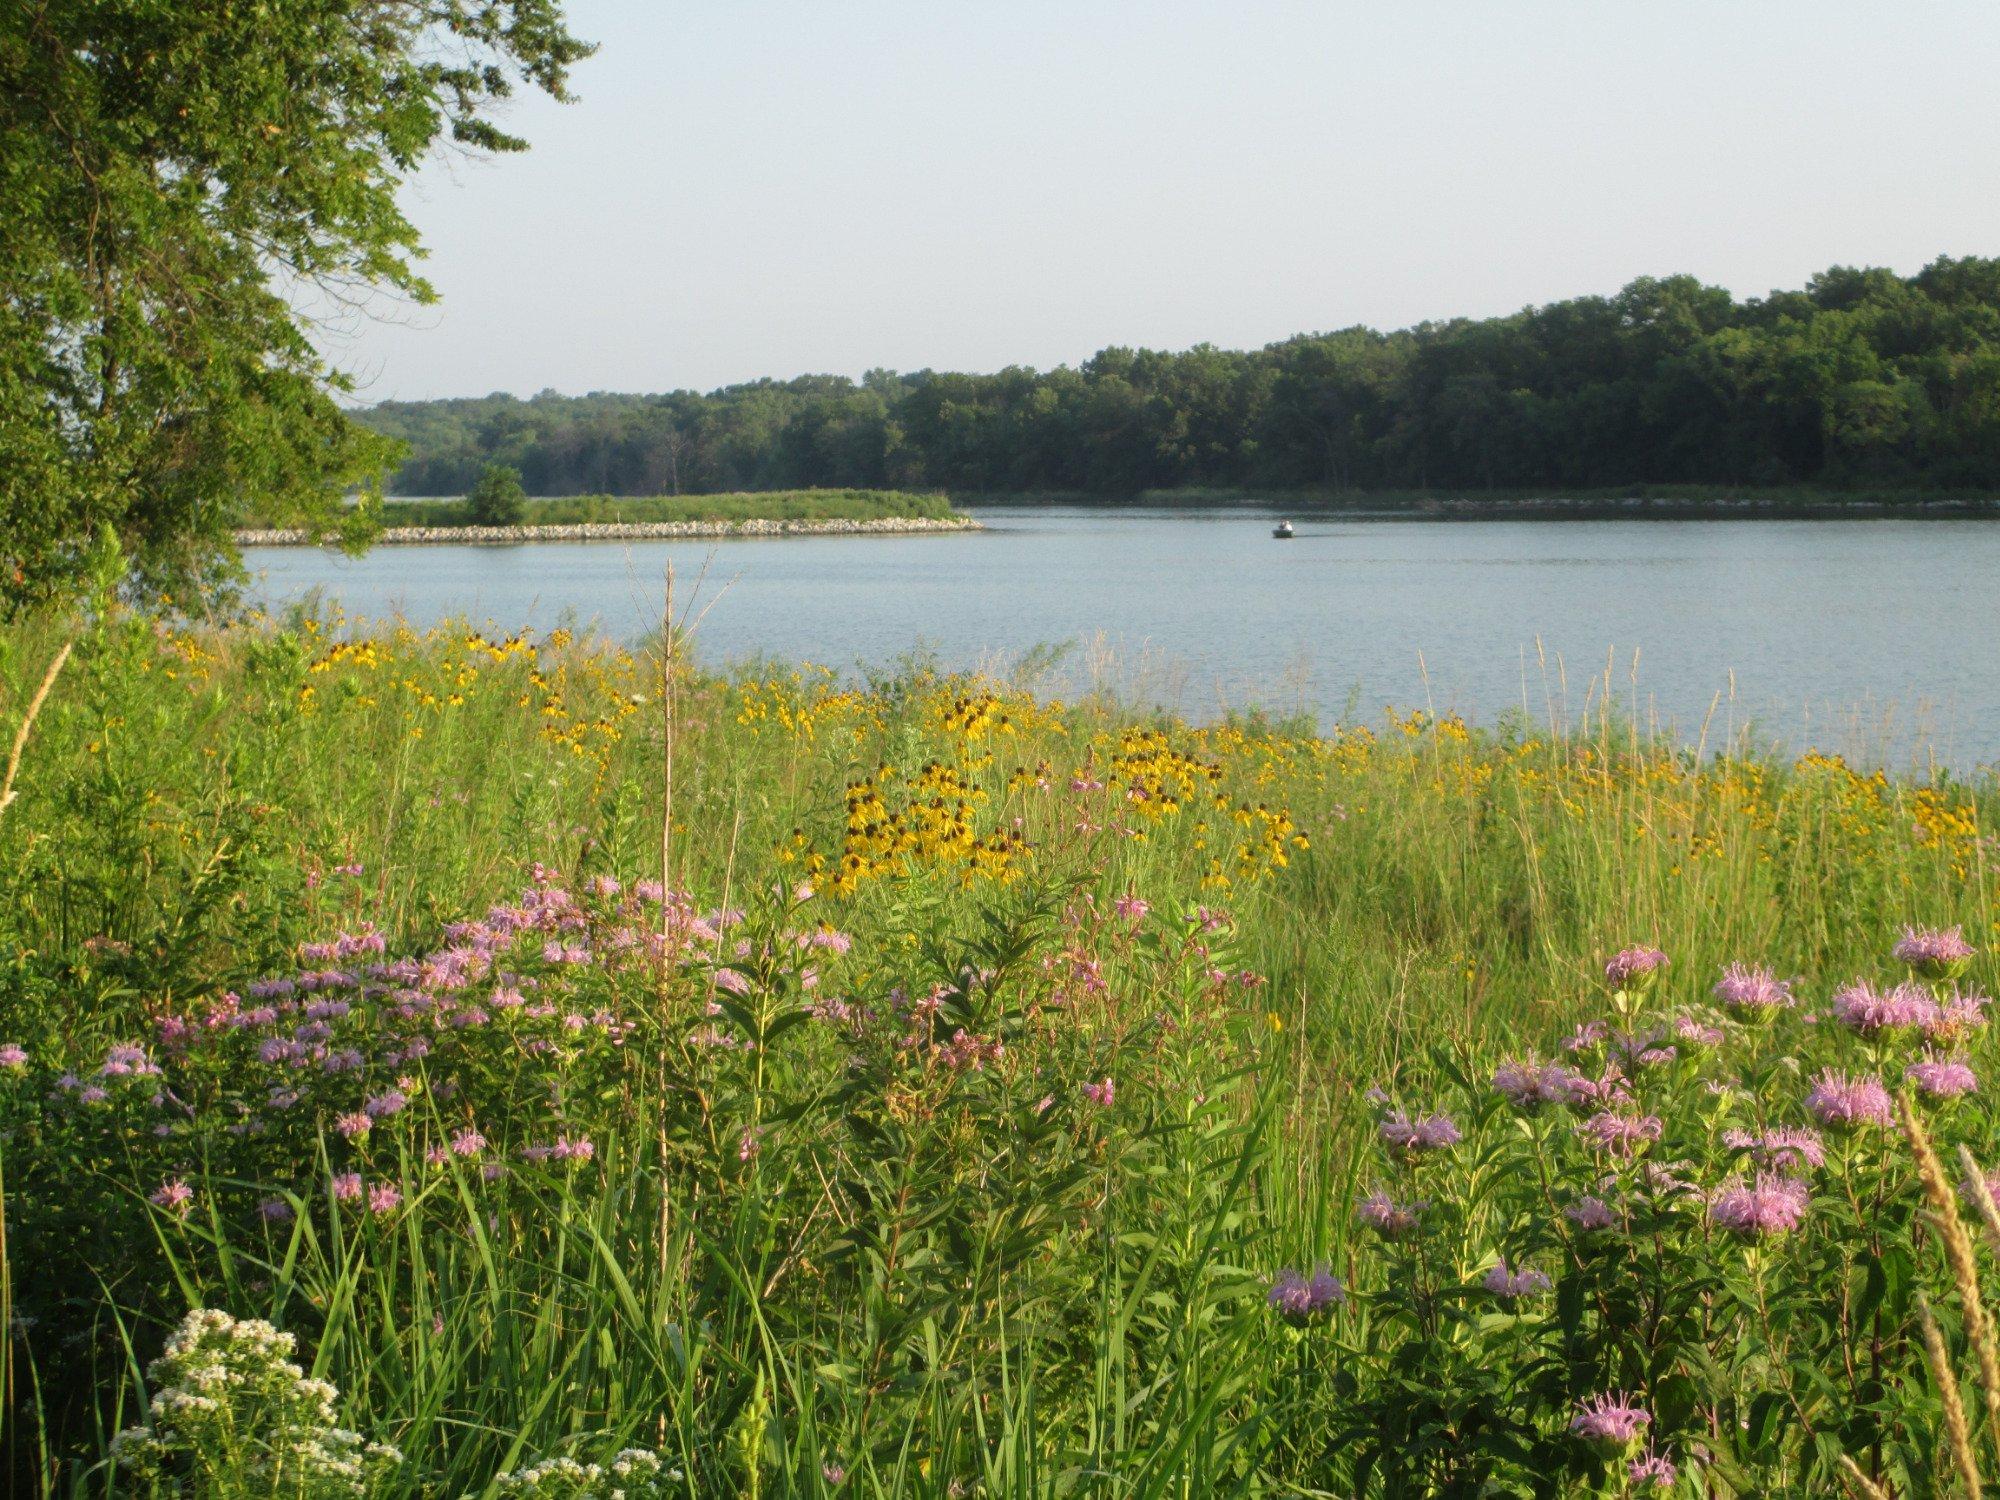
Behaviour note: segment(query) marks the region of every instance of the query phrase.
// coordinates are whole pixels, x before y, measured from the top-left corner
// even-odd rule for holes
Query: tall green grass
[[[1660,944],[1691,977],[1746,955],[1816,977],[1863,972],[1899,923],[1950,920],[1992,940],[1991,785],[1887,778],[1817,757],[1783,765],[1733,746],[1701,758],[1615,719],[1481,730],[1416,714],[1365,726],[1184,725],[1099,697],[1069,703],[919,671],[863,689],[812,671],[682,677],[676,689],[672,880],[708,905],[750,904],[809,880],[820,916],[854,937],[854,993],[1055,957],[1066,912],[1136,894],[1164,915],[1204,905],[1234,915],[1232,963],[1261,975],[1231,1025],[1182,1061],[1143,1038],[1175,994],[1164,960],[1104,944],[1113,990],[1077,1033],[1033,1043],[1051,1068],[1110,1055],[1188,1105],[1105,1137],[1103,1159],[1010,1161],[994,1147],[1014,1126],[859,1143],[830,1057],[808,1052],[787,1092],[763,1079],[728,1086],[813,1123],[809,1149],[773,1151],[738,1197],[728,1153],[692,1168],[659,1123],[689,1099],[631,1058],[592,1109],[598,1153],[586,1177],[540,1185],[495,1211],[461,1171],[391,1225],[320,1202],[269,1230],[218,1212],[173,1228],[147,1210],[134,1166],[11,1119],[2,1139],[12,1295],[45,1321],[16,1344],[5,1439],[22,1493],[100,1493],[104,1443],[140,1406],[144,1365],[179,1308],[209,1304],[295,1326],[360,1423],[413,1456],[397,1493],[471,1494],[524,1460],[643,1444],[671,1457],[692,1493],[831,1493],[834,1465],[853,1494],[1276,1494],[1325,1460],[1305,1413],[1334,1372],[1272,1336],[1255,1291],[1273,1266],[1353,1254],[1352,1206],[1371,1170],[1364,1090],[1438,1079],[1440,1060],[1551,1041],[1575,1023],[1603,955],[1635,939]],[[60,641],[82,631],[75,657],[34,728],[13,807],[0,816],[0,1036],[39,1057],[94,1058],[152,1021],[298,964],[297,945],[372,920],[396,953],[434,950],[446,925],[513,897],[530,867],[660,877],[665,718],[657,660],[591,640],[479,641],[462,628],[363,633],[302,615],[207,633],[116,613],[92,623],[36,621],[0,633],[6,711],[17,714]],[[836,1207],[859,1181],[927,1246],[915,1281]],[[875,784],[903,840],[851,827],[849,788]],[[246,1197],[222,1154],[198,1181],[203,1204]],[[1014,831],[1021,846],[980,866],[966,844]],[[1019,1218],[1044,1201],[1066,1207],[1024,1243]],[[19,1258],[23,1222],[65,1268]],[[796,1289],[800,1255],[821,1268],[823,1296]],[[935,766],[958,790],[912,789]]]

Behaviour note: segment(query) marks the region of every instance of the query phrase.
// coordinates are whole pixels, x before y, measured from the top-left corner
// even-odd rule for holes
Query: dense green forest
[[[364,415],[368,424],[411,444],[393,488],[404,494],[460,494],[492,460],[516,466],[532,494],[643,494],[823,487],[1120,494],[1192,486],[1333,490],[1587,488],[1635,484],[1798,485],[1976,489],[2000,487],[2000,259],[1939,259],[1908,279],[1882,269],[1832,268],[1799,290],[1744,301],[1688,276],[1637,280],[1612,297],[1585,297],[1484,320],[1454,319],[1387,333],[1359,326],[1237,353],[1203,345],[1178,353],[1108,347],[1079,366],[977,375],[926,371],[757,381],[704,394],[540,396],[383,403]]]

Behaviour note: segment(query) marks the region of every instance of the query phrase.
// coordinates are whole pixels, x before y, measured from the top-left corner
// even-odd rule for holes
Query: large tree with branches
[[[141,593],[200,599],[240,573],[230,535],[251,513],[364,538],[372,509],[350,501],[376,487],[396,448],[350,421],[338,399],[351,385],[314,347],[309,309],[388,295],[425,303],[434,293],[415,269],[422,247],[396,200],[399,183],[437,145],[510,152],[526,145],[494,122],[494,106],[523,84],[566,99],[569,68],[591,50],[568,31],[559,0],[9,0],[0,6],[0,599],[15,606],[61,597],[78,583],[91,537],[108,525],[123,541]]]

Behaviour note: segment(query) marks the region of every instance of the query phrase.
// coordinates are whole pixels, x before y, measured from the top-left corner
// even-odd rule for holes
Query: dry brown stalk
[[[31,699],[15,734],[4,778],[0,783],[0,812],[4,811],[16,796],[14,785],[31,729],[72,650],[74,642],[64,642],[46,671],[36,692]]]
[[[1840,1457],[1840,1464],[1851,1487],[1865,1500],[1892,1500],[1887,1492],[1868,1477],[1852,1458],[1843,1453]]]
[[[1949,1352],[1931,1310],[1928,1298],[1920,1292],[1917,1298],[1925,1357],[1940,1396],[1948,1446],[1968,1500],[1978,1500],[1982,1492],[1978,1463],[1962,1397]]]
[[[1989,1248],[2000,1256],[2000,1206],[1997,1206],[1984,1174],[1967,1146],[1961,1143],[1958,1153],[1961,1166],[1964,1172],[1964,1191],[1972,1200],[1980,1215],[1984,1227]]]
[[[1990,1433],[1996,1454],[2000,1454],[2000,1349],[1996,1349],[1994,1325],[1984,1305],[1972,1240],[1960,1216],[1959,1202],[1924,1129],[1911,1096],[1907,1092],[1898,1100],[1903,1132],[1911,1148],[1932,1209],[1929,1216],[1937,1232],[1959,1294],[1968,1341],[1977,1357],[1981,1389]]]

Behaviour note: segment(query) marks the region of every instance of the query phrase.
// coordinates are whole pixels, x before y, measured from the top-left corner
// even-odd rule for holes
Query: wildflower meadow
[[[311,610],[205,626],[100,600],[89,614],[25,620],[0,632],[0,1198],[5,1473],[14,1494],[57,1496],[1934,1496],[2000,1481],[2000,1336],[1987,1303],[1999,1243],[1993,784],[1771,752],[1749,737],[1691,747],[1613,716],[1475,725],[1423,711],[1330,725],[1251,717],[1200,726],[1091,693],[1060,700],[1031,676],[954,677],[917,664],[871,679],[794,666],[698,670],[679,631],[627,648],[583,634],[354,621]]]

